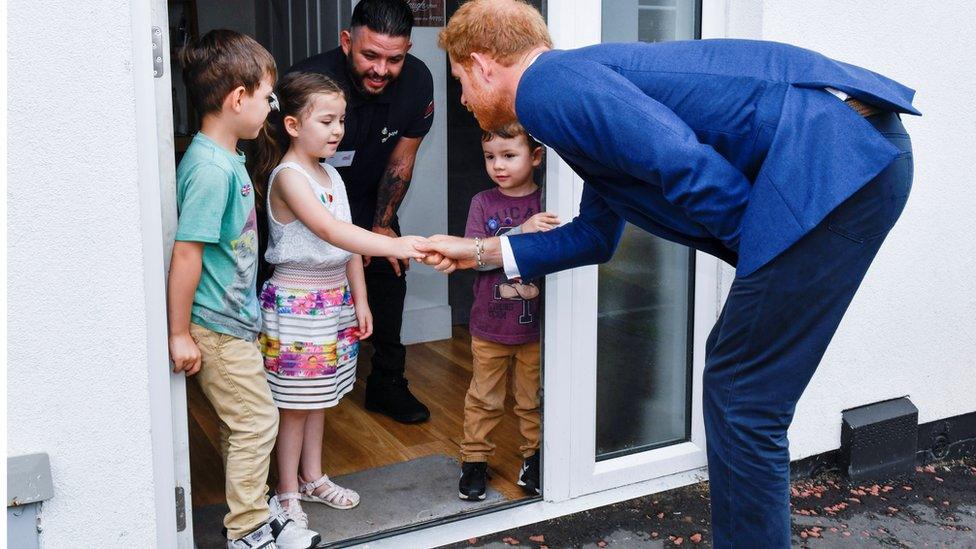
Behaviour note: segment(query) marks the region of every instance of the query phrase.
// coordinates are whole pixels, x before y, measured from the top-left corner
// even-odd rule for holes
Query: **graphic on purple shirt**
[[[474,284],[474,295],[469,328],[472,335],[481,339],[508,345],[517,345],[539,341],[539,286],[531,281],[514,282],[508,280],[502,269],[479,272]],[[522,197],[509,197],[494,188],[477,194],[471,201],[465,232],[467,238],[500,236],[519,226],[541,210],[541,189]]]

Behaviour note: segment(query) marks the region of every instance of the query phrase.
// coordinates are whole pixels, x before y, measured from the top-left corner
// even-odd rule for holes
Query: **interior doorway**
[[[474,275],[462,272],[448,279],[424,266],[413,266],[409,274],[403,338],[407,346],[406,374],[415,395],[431,409],[430,421],[409,426],[364,409],[364,390],[372,353],[368,340],[362,346],[354,389],[337,406],[326,410],[323,470],[340,484],[358,491],[362,502],[354,510],[340,511],[312,503],[302,505],[310,517],[310,527],[321,533],[325,544],[344,544],[354,540],[361,541],[540,499],[526,494],[515,482],[522,462],[521,439],[509,389],[505,415],[491,437],[497,448],[490,462],[490,483],[486,500],[474,503],[458,500],[459,452],[463,424],[464,398],[472,373],[471,337],[467,327]],[[494,185],[485,173],[478,124],[459,103],[460,88],[450,76],[445,54],[436,47],[437,27],[414,27],[412,53],[427,64],[434,76],[436,123],[420,149],[414,180],[399,213],[405,234],[463,233],[471,196]],[[355,0],[168,0],[171,55],[189,39],[220,27],[251,35],[272,52],[281,73],[303,58],[338,47],[338,33],[348,25]],[[220,455],[219,420],[195,382],[186,383],[194,535],[198,548],[223,547],[220,522],[225,511],[223,470]],[[172,68],[174,157],[177,163],[198,128],[197,116],[189,105],[179,66]],[[445,0],[445,21],[459,5],[460,0]],[[535,3],[545,14],[544,2]],[[536,173],[540,184],[544,169]],[[275,483],[273,466],[270,486]]]

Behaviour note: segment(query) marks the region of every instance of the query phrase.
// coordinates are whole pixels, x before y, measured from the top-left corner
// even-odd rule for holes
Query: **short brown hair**
[[[520,136],[524,136],[531,151],[542,145],[532,137],[524,128],[521,124],[514,122],[491,131],[483,131],[482,138],[482,142],[486,142],[491,141],[495,136],[504,139],[511,139]]]
[[[217,29],[210,32],[186,45],[180,52],[180,59],[183,70],[183,77],[188,89],[192,104],[200,116],[220,111],[224,100],[230,92],[239,86],[243,86],[249,93],[253,93],[265,76],[276,79],[276,64],[270,53],[253,38],[231,30]]]
[[[466,67],[471,65],[470,53],[485,53],[504,66],[510,66],[518,55],[540,46],[553,47],[545,20],[537,9],[522,0],[470,0],[459,8],[439,35],[438,45],[447,52],[452,60]]]

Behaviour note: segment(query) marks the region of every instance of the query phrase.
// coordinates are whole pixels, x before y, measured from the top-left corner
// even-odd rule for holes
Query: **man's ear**
[[[473,72],[480,72],[482,76],[486,81],[491,79],[493,76],[493,64],[494,62],[490,57],[480,53],[472,52],[470,56],[473,62],[472,65]]]
[[[284,127],[287,134],[293,138],[298,137],[298,131],[300,123],[297,117],[290,115],[284,116],[282,122]]]
[[[350,53],[352,45],[352,41],[351,32],[348,30],[343,30],[340,34],[340,45],[342,49],[347,57]]]

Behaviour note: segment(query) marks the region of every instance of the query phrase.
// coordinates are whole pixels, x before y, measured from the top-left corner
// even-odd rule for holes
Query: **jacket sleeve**
[[[606,262],[612,257],[623,231],[624,222],[591,187],[584,185],[579,215],[570,222],[550,231],[518,234],[508,237],[518,270],[523,280],[530,280],[543,275],[585,265]]]
[[[646,94],[629,80],[609,67],[593,61],[553,63],[545,68],[546,74],[535,74],[527,89],[521,86],[518,93],[528,92],[528,100],[521,107],[533,110],[533,118],[553,147],[573,152],[660,188],[665,199],[683,210],[688,217],[701,225],[731,251],[738,251],[740,222],[749,198],[751,186],[746,177],[710,146],[700,143],[692,129],[671,110]],[[552,81],[560,82],[561,88],[558,94],[551,92]],[[549,81],[549,87],[538,84]]]

